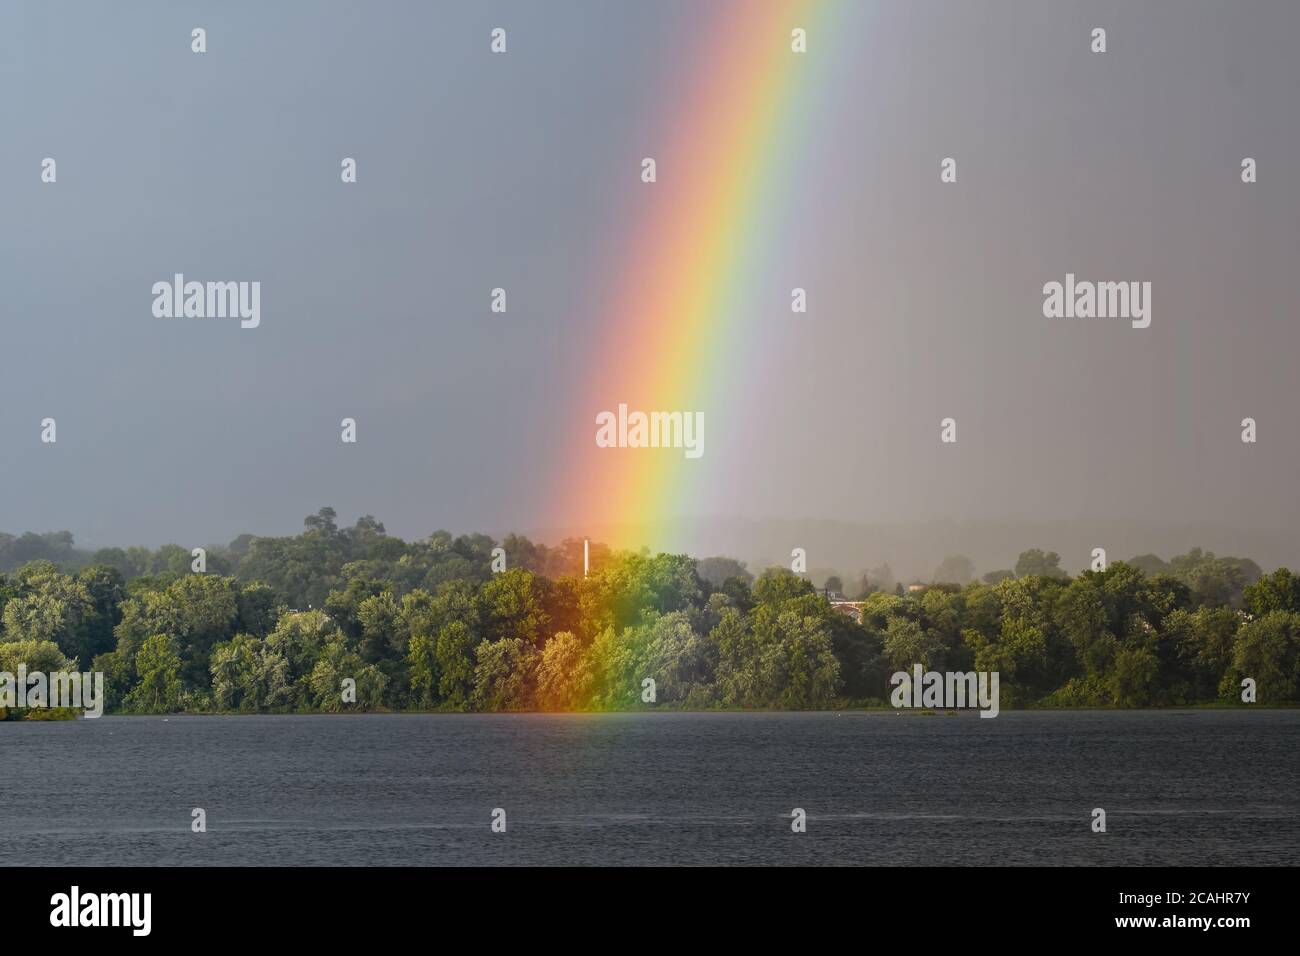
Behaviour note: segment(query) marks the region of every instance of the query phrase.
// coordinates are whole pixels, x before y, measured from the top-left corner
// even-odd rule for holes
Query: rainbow
[[[745,324],[754,315],[753,280],[768,267],[772,232],[789,196],[792,162],[806,149],[802,119],[813,110],[830,53],[834,0],[724,4],[700,33],[699,45],[690,53],[699,66],[686,103],[689,115],[668,117],[660,141],[664,148],[645,150],[657,159],[657,183],[643,184],[629,169],[629,181],[645,191],[645,219],[629,224],[637,238],[626,256],[606,269],[613,282],[601,301],[605,333],[595,344],[573,418],[576,435],[553,494],[556,516],[614,545],[673,550],[665,522],[726,498],[709,479],[708,440],[741,416],[744,386],[753,387],[753,376],[740,377],[751,365],[748,352],[757,336]],[[706,456],[696,461],[668,449],[604,449],[595,447],[595,416],[602,411],[616,411],[621,402],[640,410],[704,412]],[[809,53],[792,51],[794,29],[805,30]]]

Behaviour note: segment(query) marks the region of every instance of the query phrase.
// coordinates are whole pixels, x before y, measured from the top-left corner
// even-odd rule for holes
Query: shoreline
[[[101,719],[107,717],[142,719],[202,717],[242,718],[275,716],[280,717],[436,716],[459,717],[492,716],[713,715],[824,715],[932,717],[978,718],[981,712],[978,708],[935,708],[848,707],[842,708],[807,710],[781,709],[676,709],[672,708],[611,710],[508,710],[486,711],[427,710],[359,710],[344,712],[312,711],[186,711],[151,713],[106,713],[97,718],[75,715],[34,717],[5,715],[0,708],[0,723],[19,722],[45,723]],[[1198,704],[1164,707],[1127,708],[1123,707],[1051,707],[1002,708],[1001,713],[1162,713],[1172,715],[1189,715],[1194,712],[1253,711],[1283,712],[1300,710],[1300,705],[1285,703],[1274,705]]]

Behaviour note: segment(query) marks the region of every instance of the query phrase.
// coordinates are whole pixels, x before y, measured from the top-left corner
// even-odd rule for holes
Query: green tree
[[[162,634],[174,639],[182,662],[180,676],[184,687],[204,691],[210,687],[209,656],[213,646],[234,636],[239,619],[238,586],[234,579],[211,575],[188,574],[171,582],[162,590],[149,591],[127,600],[122,606],[122,619],[115,629],[118,650],[133,659],[150,636]]]
[[[1241,606],[1245,588],[1257,580],[1262,572],[1253,561],[1231,558],[1218,558],[1212,553],[1195,547],[1186,554],[1174,557],[1169,564],[1169,574],[1185,583],[1196,596],[1198,604]]]
[[[1169,571],[1169,566],[1164,560],[1153,554],[1148,553],[1133,558],[1128,563],[1137,568],[1149,577]]]
[[[542,647],[550,623],[545,612],[544,580],[523,569],[514,568],[496,575],[480,590],[478,603],[486,637],[491,643],[506,639],[520,639],[535,649]]]
[[[15,675],[20,665],[25,665],[29,674],[39,672],[47,674],[75,670],[75,662],[69,659],[53,641],[27,639],[0,643],[0,671]]]
[[[1300,614],[1276,609],[1255,620],[1245,623],[1238,629],[1234,646],[1231,672],[1228,676],[1226,694],[1229,699],[1239,699],[1241,678],[1252,678],[1256,681],[1257,699],[1260,703],[1275,704],[1300,700]]]
[[[437,640],[421,634],[416,634],[410,638],[407,650],[407,659],[411,702],[414,706],[426,708],[432,706],[436,700],[440,676],[435,649]]]
[[[343,637],[340,633],[324,645],[308,679],[311,697],[316,708],[326,712],[339,712],[345,710],[375,710],[382,706],[384,693],[389,682],[385,674],[372,664],[365,664],[357,653],[349,649]],[[354,681],[355,701],[345,701],[344,681]]]
[[[754,599],[758,604],[778,605],[790,599],[816,593],[810,582],[785,568],[769,568],[762,573],[754,584],[753,593]]]
[[[695,562],[697,574],[701,580],[712,586],[715,590],[720,588],[729,578],[740,578],[747,583],[752,582],[753,576],[748,571],[745,563],[728,557],[717,556],[700,559]]]
[[[942,670],[946,648],[944,641],[937,634],[925,631],[917,621],[896,617],[890,619],[884,635],[883,648],[886,660],[893,672],[901,671],[910,673],[916,664],[921,664],[925,670]]]
[[[483,641],[476,648],[474,703],[480,710],[497,711],[526,709],[530,706],[535,677],[535,669],[540,655],[526,639],[516,637],[502,639],[495,642]]]
[[[128,709],[138,713],[168,713],[178,710],[181,702],[180,649],[175,638],[165,634],[159,634],[147,638],[143,643],[136,657],[135,669],[139,679],[129,694],[125,703]]]
[[[89,663],[96,655],[114,650],[116,642],[113,630],[121,620],[120,604],[126,597],[125,580],[121,572],[115,567],[96,565],[81,570],[76,577],[77,581],[84,586],[89,597],[90,606],[85,615],[80,633],[80,639],[73,655],[81,661]]]
[[[104,674],[104,711],[115,711],[121,708],[135,680],[134,661],[126,658],[117,650],[95,656],[91,664],[91,672]]]
[[[3,620],[6,638],[12,641],[54,642],[65,655],[75,660],[80,654],[87,654],[96,622],[94,601],[85,584],[48,566],[33,566],[33,572],[23,577],[19,593],[5,604]]]
[[[1155,680],[1158,672],[1158,663],[1155,653],[1147,646],[1123,646],[1116,651],[1113,668],[1108,681],[1112,703],[1122,707],[1139,707],[1146,706],[1153,701]]]
[[[537,666],[537,703],[542,710],[569,711],[586,709],[591,704],[594,679],[591,663],[579,639],[572,632],[558,632],[546,643]]]
[[[474,692],[476,663],[474,651],[480,640],[463,621],[451,621],[439,631],[434,650],[435,664],[438,675],[438,694],[453,709],[463,710],[469,706]]]
[[[1066,576],[1064,571],[1060,567],[1060,555],[1051,551],[1045,552],[1037,548],[1026,550],[1020,554],[1015,566],[1015,577],[1040,576],[1054,578],[1062,578]]]
[[[260,640],[252,636],[241,634],[229,641],[220,643],[213,648],[210,665],[213,700],[218,709],[227,711],[240,710],[256,711],[267,704],[260,681],[261,661],[263,648]]]
[[[1247,586],[1244,591],[1245,606],[1254,617],[1262,617],[1274,611],[1285,611],[1300,614],[1300,577],[1283,567]]]
[[[357,617],[361,627],[361,639],[359,650],[363,660],[369,663],[375,663],[391,655],[405,656],[410,633],[405,629],[401,606],[390,589],[379,594],[368,598],[361,603],[357,610]]]
[[[611,624],[597,635],[588,652],[593,691],[592,704],[599,709],[618,710],[632,709],[641,706],[641,682],[646,676],[648,653],[647,643],[651,634],[651,628],[638,625],[629,626],[620,631]]]
[[[647,677],[655,681],[656,703],[704,707],[712,703],[712,687],[715,680],[718,657],[717,645],[695,631],[687,612],[677,611],[655,618],[639,628],[644,632],[632,642],[643,650],[640,661],[642,674],[632,676],[633,699],[639,700],[643,682]]]
[[[275,593],[270,587],[260,582],[251,582],[238,588],[236,601],[237,607],[237,631],[261,637],[267,636],[275,627],[278,615],[277,601]]]
[[[820,709],[829,706],[840,687],[839,664],[833,653],[829,631],[824,622],[815,616],[799,616],[787,610],[777,617],[763,656],[764,678],[770,689],[766,695],[770,704],[789,709]]]

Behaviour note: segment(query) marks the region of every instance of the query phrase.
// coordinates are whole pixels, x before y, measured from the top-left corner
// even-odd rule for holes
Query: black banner
[[[81,941],[248,943],[265,941],[373,944],[375,931],[489,936],[495,945],[514,935],[531,946],[550,936],[556,943],[597,932],[600,938],[650,941],[697,926],[691,935],[762,942],[778,931],[848,934],[874,944],[884,939],[1016,938],[1050,930],[1059,940],[1132,935],[1144,941],[1206,939],[1228,946],[1259,931],[1279,933],[1289,924],[1292,871],[1280,869],[1065,869],[1043,868],[963,869],[683,869],[146,868],[36,869],[4,872],[5,925],[10,939],[76,933]]]

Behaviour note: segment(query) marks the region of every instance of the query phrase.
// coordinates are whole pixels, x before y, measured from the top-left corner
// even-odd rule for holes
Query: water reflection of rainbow
[[[693,51],[697,74],[687,115],[670,118],[671,147],[661,152],[677,162],[659,167],[646,220],[628,224],[638,239],[609,270],[615,284],[603,306],[608,333],[594,345],[580,409],[575,411],[575,437],[554,497],[557,517],[616,539],[609,529],[635,523],[640,539],[613,542],[658,548],[672,542],[654,539],[654,525],[679,508],[698,508],[718,490],[705,487],[706,460],[687,460],[680,450],[615,451],[595,448],[595,415],[624,403],[638,410],[705,410],[705,449],[721,409],[740,413],[744,400],[734,392],[755,332],[744,325],[754,308],[754,280],[768,269],[774,217],[784,208],[793,159],[806,150],[802,118],[813,109],[830,54],[833,10],[840,0],[698,5],[707,14],[702,43]],[[809,53],[792,51],[792,30],[805,30]]]

